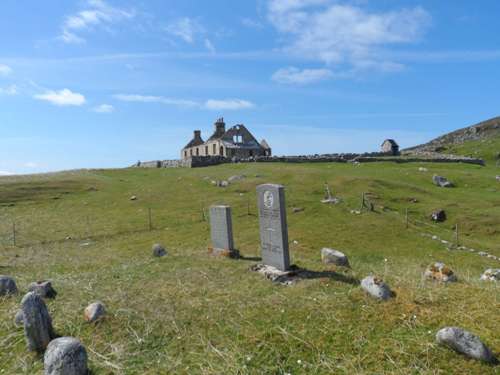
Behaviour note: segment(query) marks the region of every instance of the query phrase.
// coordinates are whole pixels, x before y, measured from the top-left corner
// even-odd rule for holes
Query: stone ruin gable
[[[244,125],[238,124],[228,129],[221,138],[222,145],[226,149],[225,153],[227,157],[233,157],[240,158],[261,156],[265,156],[265,150],[256,139]]]

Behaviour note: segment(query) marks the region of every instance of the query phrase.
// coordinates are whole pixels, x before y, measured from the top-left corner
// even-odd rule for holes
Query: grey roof
[[[386,142],[390,142],[392,144],[390,145],[397,146],[399,147],[399,146],[396,142],[396,141],[392,139],[386,139],[382,144],[382,145],[386,143]]]
[[[270,147],[266,140],[264,139],[262,139],[260,143],[261,146],[265,149],[270,149]]]
[[[199,138],[194,138],[183,148],[188,148],[197,146],[202,145],[205,143],[201,137]]]

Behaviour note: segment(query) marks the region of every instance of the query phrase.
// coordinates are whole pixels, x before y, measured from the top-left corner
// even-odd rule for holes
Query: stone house
[[[271,149],[265,140],[261,140],[260,144],[244,125],[240,124],[234,126],[226,130],[226,125],[223,118],[219,118],[214,124],[214,133],[205,141],[202,139],[200,130],[195,130],[193,138],[181,151],[181,159],[186,159],[197,156],[220,156],[228,158],[246,158],[258,156],[271,156]]]
[[[392,139],[387,139],[382,143],[381,148],[381,152],[386,154],[393,155],[399,155],[399,145]]]

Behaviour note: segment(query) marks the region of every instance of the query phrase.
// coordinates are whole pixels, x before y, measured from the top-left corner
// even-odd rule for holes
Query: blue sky
[[[265,138],[277,154],[376,151],[384,138],[394,138],[404,147],[423,142],[445,132],[499,115],[500,2],[493,0],[474,2],[467,0],[271,0],[241,1],[217,0],[150,0],[146,1],[106,0],[62,0],[32,1],[3,0],[0,8],[0,173],[30,173],[78,168],[127,166],[139,160],[177,158],[180,150],[191,138],[193,129],[201,129],[204,136],[209,137],[215,119],[223,115],[229,125],[245,123],[258,139]]]

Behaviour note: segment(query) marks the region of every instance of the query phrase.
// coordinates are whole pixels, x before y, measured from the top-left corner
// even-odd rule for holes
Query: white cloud
[[[34,162],[28,162],[24,164],[24,167],[29,168],[37,168],[38,166],[38,164]]]
[[[205,39],[204,43],[205,47],[211,54],[215,54],[216,52],[216,50],[214,46],[210,40],[209,39]]]
[[[0,76],[7,76],[11,74],[12,72],[12,68],[6,65],[2,64],[0,64]]]
[[[92,111],[99,113],[108,114],[114,112],[115,108],[111,105],[107,104],[102,104],[93,108]]]
[[[212,110],[237,110],[254,108],[255,106],[252,102],[241,99],[226,99],[222,100],[214,99],[210,99],[203,102],[159,96],[128,94],[117,94],[112,97],[118,100],[128,102],[153,103],[157,103],[186,108],[194,108]]]
[[[57,91],[49,90],[42,94],[38,94],[33,97],[39,100],[47,101],[54,105],[61,106],[80,106],[86,103],[85,97],[81,94],[75,93],[68,89],[64,89]]]
[[[4,171],[0,170],[0,176],[3,176],[14,175],[15,173],[7,171]]]
[[[305,69],[301,70],[297,68],[293,67],[288,67],[277,70],[273,75],[272,79],[278,83],[293,84],[307,84],[317,82],[331,78],[333,76],[333,72],[328,69]]]
[[[166,27],[165,26],[165,31],[172,35],[181,39],[187,43],[193,43],[197,35],[202,34],[206,31],[204,29],[201,25],[197,20],[187,17],[183,17],[173,22]]]
[[[270,0],[268,8],[268,17],[273,26],[285,37],[285,50],[294,55],[305,56],[332,65],[348,66],[349,68],[360,69],[367,67],[371,70],[379,68],[385,72],[390,64],[397,64],[390,61],[381,60],[378,53],[380,48],[387,45],[413,43],[418,40],[429,26],[431,18],[427,11],[420,7],[378,13],[365,11],[359,7],[348,5],[341,5],[328,0]]]
[[[16,85],[13,84],[3,88],[1,86],[0,89],[0,95],[2,95],[13,96],[18,94],[18,89]]]
[[[209,99],[204,104],[204,108],[211,110],[233,110],[250,109],[256,107],[253,103],[249,101],[240,99],[227,99],[223,100]]]
[[[263,24],[256,20],[254,20],[250,18],[244,18],[242,19],[241,20],[241,24],[246,27],[249,28],[255,29],[257,30],[262,29],[264,28]]]
[[[199,103],[194,101],[181,99],[169,98],[161,96],[140,95],[132,94],[118,94],[113,96],[116,99],[121,101],[130,102],[154,103],[158,103],[177,106],[182,107],[195,107],[199,106]]]
[[[124,20],[133,18],[135,15],[133,11],[128,11],[111,6],[102,0],[87,0],[85,9],[73,15],[66,17],[62,27],[62,33],[58,38],[66,43],[82,43],[86,40],[75,33],[102,25],[109,25]]]

